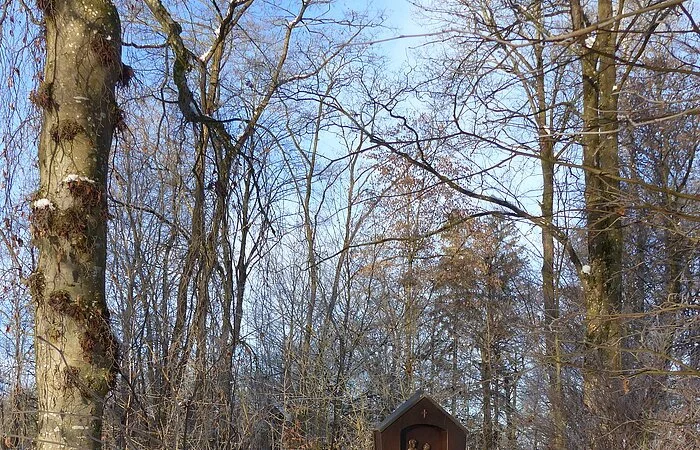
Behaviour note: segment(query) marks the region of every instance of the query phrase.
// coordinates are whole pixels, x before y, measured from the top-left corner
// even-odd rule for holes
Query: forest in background
[[[84,352],[114,373],[102,387],[65,362],[58,384],[83,402],[99,402],[98,435],[74,448],[159,449],[372,449],[372,429],[417,389],[426,391],[469,430],[469,449],[688,449],[700,447],[700,171],[696,155],[700,141],[700,33],[696,2],[677,0],[420,0],[387,8],[412,8],[423,35],[397,39],[389,11],[358,1],[308,0],[115,0],[36,0],[0,0],[0,179],[5,195],[0,198],[0,448],[56,448],[42,442],[46,394],[41,356],[68,340],[57,328],[73,329],[80,303],[44,301],[36,279],[51,244],[62,259],[89,246],[75,235],[106,227],[106,265],[87,268],[105,279],[106,312],[82,321],[101,330]],[[98,181],[79,170],[60,173],[56,186],[102,212],[70,215],[71,230],[59,229],[60,194],[46,194],[45,157],[36,148],[78,149],[90,131],[69,122],[48,126],[68,109],[96,99],[62,93],[45,68],[62,64],[45,56],[74,3],[89,12],[113,6],[121,21],[121,37],[93,39],[82,52],[109,81],[97,98],[108,98],[109,155]],[[409,54],[397,65],[396,51]]]

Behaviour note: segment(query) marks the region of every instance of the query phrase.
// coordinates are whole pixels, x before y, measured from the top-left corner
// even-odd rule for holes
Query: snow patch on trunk
[[[93,184],[96,182],[95,181],[87,177],[75,174],[68,174],[62,181],[62,183],[83,182],[85,182]]]
[[[48,199],[46,198],[41,198],[39,199],[38,199],[32,203],[32,207],[35,209],[45,209],[54,210],[55,208],[54,204]]]

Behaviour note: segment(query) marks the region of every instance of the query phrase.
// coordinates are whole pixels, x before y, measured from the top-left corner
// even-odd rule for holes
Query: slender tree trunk
[[[307,262],[309,269],[309,291],[304,328],[304,339],[302,351],[303,357],[310,357],[311,342],[313,333],[313,325],[314,315],[316,308],[319,284],[319,269],[316,257],[316,218],[312,217],[311,208],[312,185],[315,172],[318,140],[318,136],[315,136],[313,148],[310,157],[307,161],[308,167],[305,182],[304,194],[302,202],[302,206],[304,215],[304,230],[307,248]],[[317,130],[318,130],[320,119],[320,113],[317,122]]]
[[[545,95],[544,63],[542,55],[543,49],[542,45],[536,45],[535,50],[537,65],[537,98],[539,105],[537,119],[538,124],[541,168],[543,179],[543,188],[541,208],[543,218],[550,227],[542,227],[542,236],[543,258],[541,269],[544,310],[544,318],[548,382],[548,398],[550,403],[553,434],[549,447],[554,450],[565,450],[565,419],[563,411],[563,402],[561,378],[561,360],[558,328],[559,308],[555,286],[554,266],[555,258],[554,238],[551,229],[554,219],[554,171],[555,167],[554,144],[551,127],[547,122],[547,108]]]
[[[349,180],[347,196],[347,207],[344,230],[343,249],[339,255],[335,270],[333,283],[324,321],[322,342],[327,342],[330,326],[333,321],[335,306],[339,299],[341,287],[341,277],[344,271],[347,273],[347,281],[343,287],[345,291],[345,300],[343,320],[343,327],[339,334],[338,365],[335,378],[334,394],[332,403],[331,442],[331,449],[340,448],[340,440],[342,436],[342,429],[343,411],[345,407],[344,398],[346,393],[347,367],[353,352],[350,334],[350,322],[352,311],[352,296],[349,270],[346,265],[349,255],[349,248],[361,219],[353,226],[353,220],[354,202],[356,194],[355,189],[356,176],[354,171],[358,160],[357,156],[353,156],[349,166]]]
[[[46,63],[43,81],[31,99],[44,110],[39,146],[40,187],[32,204],[32,228],[34,241],[39,250],[38,266],[30,281],[36,308],[35,322],[36,378],[39,405],[37,449],[57,448],[100,449],[104,397],[114,385],[118,347],[110,328],[105,298],[106,237],[107,219],[106,188],[108,157],[114,128],[121,117],[115,102],[114,89],[122,73],[119,17],[113,3],[102,0],[56,0],[41,2],[46,22]]]
[[[494,427],[492,413],[492,379],[493,375],[492,371],[491,362],[490,340],[486,339],[488,341],[481,346],[481,367],[482,389],[482,447],[483,450],[490,450],[494,449]]]
[[[513,374],[506,377],[506,380],[504,384],[504,389],[506,393],[506,435],[509,449],[518,449],[517,438],[518,425],[516,420],[517,410],[517,375]]]
[[[460,382],[460,379],[462,375],[458,370],[459,366],[458,365],[459,334],[456,332],[452,333],[451,352],[451,390],[452,392],[450,398],[450,412],[453,416],[457,416],[457,399],[459,391],[457,387]],[[451,313],[451,322],[455,325],[457,322],[456,315]]]
[[[547,228],[542,228],[543,257],[542,270],[542,283],[544,306],[544,319],[548,382],[548,398],[550,405],[553,434],[549,447],[554,450],[565,450],[565,418],[563,408],[563,399],[561,373],[562,366],[561,359],[561,350],[558,331],[559,307],[555,288],[554,265],[554,241],[551,231]],[[552,146],[548,144],[543,147],[542,164],[544,183],[542,206],[543,216],[550,224],[553,218],[553,172],[554,168]]]

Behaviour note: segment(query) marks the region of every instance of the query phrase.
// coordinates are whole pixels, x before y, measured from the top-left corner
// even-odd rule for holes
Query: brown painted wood
[[[374,432],[375,450],[465,450],[467,431],[462,425],[430,397],[421,392],[417,392],[382,422]],[[415,446],[411,446],[411,440],[415,440]]]

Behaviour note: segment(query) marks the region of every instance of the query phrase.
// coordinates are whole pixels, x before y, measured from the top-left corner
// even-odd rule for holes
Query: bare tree
[[[422,2],[429,21],[418,59],[394,72],[374,28],[383,18],[351,11],[338,1],[118,2],[123,35],[111,3],[42,1],[43,19],[22,2],[0,2],[0,96],[11,99],[0,111],[0,176],[7,193],[0,201],[0,296],[13,300],[0,303],[0,448],[26,445],[41,426],[40,446],[151,448],[371,449],[371,428],[418,388],[427,390],[470,429],[470,445],[482,448],[693,448],[697,446],[698,292],[698,26],[686,2],[539,0]],[[41,114],[40,187],[25,204],[37,174],[25,153],[39,130],[37,108]],[[37,333],[25,332],[34,309],[19,278],[27,278],[35,300]],[[43,64],[43,45],[49,50],[43,75],[32,78],[31,67]],[[28,244],[30,223],[40,262]],[[36,367],[27,355],[36,346]]]
[[[465,1],[425,7],[428,13],[443,20],[438,26],[436,44],[454,43],[449,50],[429,56],[435,70],[413,85],[376,92],[373,99],[393,122],[387,135],[357,124],[377,144],[404,158],[486,209],[494,207],[501,213],[528,221],[543,229],[543,291],[545,303],[546,352],[550,367],[550,398],[553,420],[551,445],[556,449],[577,444],[567,443],[562,384],[562,348],[555,329],[563,324],[557,301],[554,267],[556,245],[568,256],[582,290],[585,333],[578,339],[586,355],[580,370],[584,379],[583,402],[589,427],[585,445],[601,448],[619,447],[640,437],[627,427],[630,422],[624,399],[628,388],[623,361],[623,273],[625,201],[622,185],[629,182],[651,192],[659,189],[652,184],[622,177],[618,137],[621,121],[618,100],[631,74],[635,73],[643,55],[656,40],[679,61],[674,70],[694,74],[694,54],[684,50],[687,38],[681,22],[696,30],[688,12],[676,2],[628,5],[602,1],[584,5],[574,1],[569,3],[485,3],[473,6]],[[533,212],[529,192],[516,189],[530,183],[514,184],[512,173],[501,169],[520,160],[525,171],[532,163],[526,158],[537,158],[543,175],[541,213]],[[445,124],[428,131],[406,108],[425,84],[436,87],[423,92],[439,99],[433,108]],[[443,139],[466,164],[465,174],[457,177],[437,168],[427,155],[428,144]],[[583,177],[581,185],[559,189],[559,199],[555,195],[558,180],[572,170]],[[583,243],[577,233],[568,230],[572,221],[585,229]],[[682,115],[694,114],[695,108],[687,103],[675,113]],[[397,138],[396,127],[412,135],[410,139]],[[556,211],[555,200],[566,206]],[[581,106],[581,115],[572,106]],[[662,26],[666,34],[655,32]]]

